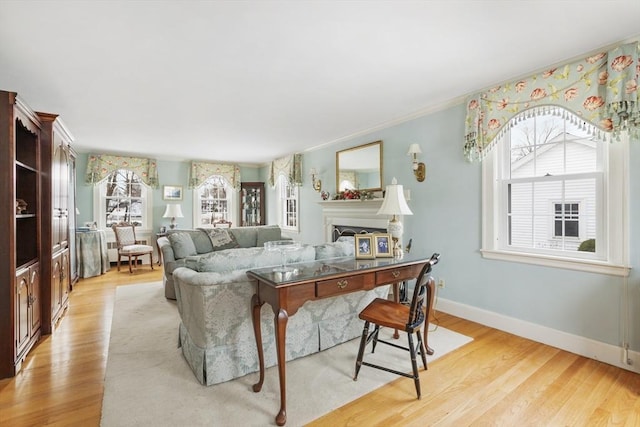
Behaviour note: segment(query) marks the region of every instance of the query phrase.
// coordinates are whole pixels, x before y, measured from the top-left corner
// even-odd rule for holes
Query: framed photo
[[[373,234],[355,234],[355,255],[356,259],[371,259],[375,258],[375,248],[373,240]]]
[[[378,233],[374,235],[374,239],[375,257],[392,257],[392,240],[390,234],[386,233]]]
[[[166,200],[182,200],[183,198],[183,187],[181,186],[172,186],[166,185],[164,186],[163,187],[163,199]]]

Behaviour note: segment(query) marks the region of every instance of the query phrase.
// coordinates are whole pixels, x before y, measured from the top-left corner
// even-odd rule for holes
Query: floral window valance
[[[236,190],[240,190],[241,186],[241,180],[240,167],[236,164],[227,164],[200,162],[192,161],[190,169],[189,185],[187,186],[191,189],[197,188],[213,175],[218,175],[226,179],[230,186]]]
[[[113,172],[119,169],[126,169],[132,171],[138,175],[145,184],[152,188],[158,188],[159,179],[158,181],[157,163],[155,159],[108,155],[103,155],[89,154],[85,179],[86,184],[97,184]]]
[[[512,118],[525,112],[533,115],[545,112],[545,106],[555,105],[568,109],[593,126],[587,126],[596,132],[600,131],[611,132],[615,139],[621,131],[628,130],[631,136],[637,138],[640,134],[640,107],[638,103],[638,77],[640,73],[640,43],[635,42],[617,47],[608,52],[602,52],[563,66],[557,67],[521,80],[509,82],[476,94],[468,98],[465,135],[464,156],[470,161],[482,159],[498,138],[507,130],[507,126]]]
[[[302,185],[302,172],[301,168],[302,158],[302,154],[294,154],[277,159],[271,162],[269,173],[269,184],[274,188],[278,175],[283,174],[286,176],[290,184],[299,186]]]

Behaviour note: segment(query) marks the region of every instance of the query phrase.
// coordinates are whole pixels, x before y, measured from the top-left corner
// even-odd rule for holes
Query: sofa
[[[252,322],[251,299],[256,290],[256,283],[247,277],[246,270],[279,265],[282,259],[279,253],[267,251],[263,247],[245,245],[182,257],[179,265],[172,270],[172,278],[181,321],[178,333],[180,346],[184,357],[199,382],[204,385],[211,385],[231,380],[259,370],[257,351]],[[362,323],[357,314],[376,297],[386,298],[389,291],[389,286],[382,286],[369,291],[362,291],[305,303],[288,321],[286,343],[286,359],[290,360],[321,351],[360,336],[362,329]],[[301,249],[286,253],[287,263],[303,262],[349,256],[354,256],[353,238],[346,238],[341,241],[317,245],[301,245]],[[274,313],[268,303],[261,307],[261,320],[265,367],[276,365],[276,355],[274,325]],[[187,232],[196,239],[201,239],[203,231],[195,230]],[[181,255],[182,249],[173,248]],[[173,243],[180,239],[173,237]],[[162,253],[171,255],[168,250]]]
[[[227,229],[204,228],[185,230],[168,230],[167,236],[159,238],[157,242],[158,247],[162,253],[162,258],[164,269],[163,281],[166,299],[176,299],[173,277],[174,270],[179,267],[184,267],[187,257],[196,257],[214,252],[220,248],[235,247],[239,248],[262,247],[266,241],[283,240],[280,227],[276,225],[262,226],[234,227]],[[214,248],[211,237],[211,233],[223,234],[221,230],[226,230],[235,241],[235,244],[222,241],[220,246]]]

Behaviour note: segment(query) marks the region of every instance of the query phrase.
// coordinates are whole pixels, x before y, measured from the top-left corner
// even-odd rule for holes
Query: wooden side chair
[[[422,398],[421,394],[419,374],[416,358],[417,352],[421,356],[424,368],[427,369],[426,350],[420,329],[425,322],[425,313],[422,306],[433,288],[434,279],[429,274],[434,266],[439,260],[440,255],[435,252],[422,269],[417,279],[413,292],[413,296],[409,305],[399,303],[385,299],[377,298],[359,313],[359,318],[365,321],[355,368],[354,382],[356,381],[361,367],[364,365],[414,379],[418,399]],[[372,341],[372,353],[375,352],[377,343],[383,343],[409,352],[412,366],[412,374],[363,361],[365,346]],[[379,338],[380,326],[405,331],[408,338],[408,347],[404,347],[394,343]],[[374,330],[369,334],[370,323],[375,325]],[[413,336],[414,332],[418,340],[414,346]]]
[[[124,222],[120,222],[120,223],[112,225],[112,229],[115,235],[118,255],[117,262],[117,271],[120,271],[120,263],[122,257],[128,257],[129,269],[130,274],[133,273],[132,262],[134,260],[137,267],[139,257],[149,255],[151,269],[153,270],[153,246],[142,244],[136,239],[135,232],[135,225]]]

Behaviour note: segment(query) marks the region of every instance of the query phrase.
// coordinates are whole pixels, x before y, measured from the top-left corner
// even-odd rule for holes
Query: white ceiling
[[[161,159],[193,159],[260,164],[290,153],[300,152],[426,113],[483,88],[586,54],[617,42],[637,39],[640,26],[640,0],[492,1],[118,1],[0,1],[0,89],[16,91],[34,110],[59,113],[76,138],[75,147],[80,151],[151,155]]]

